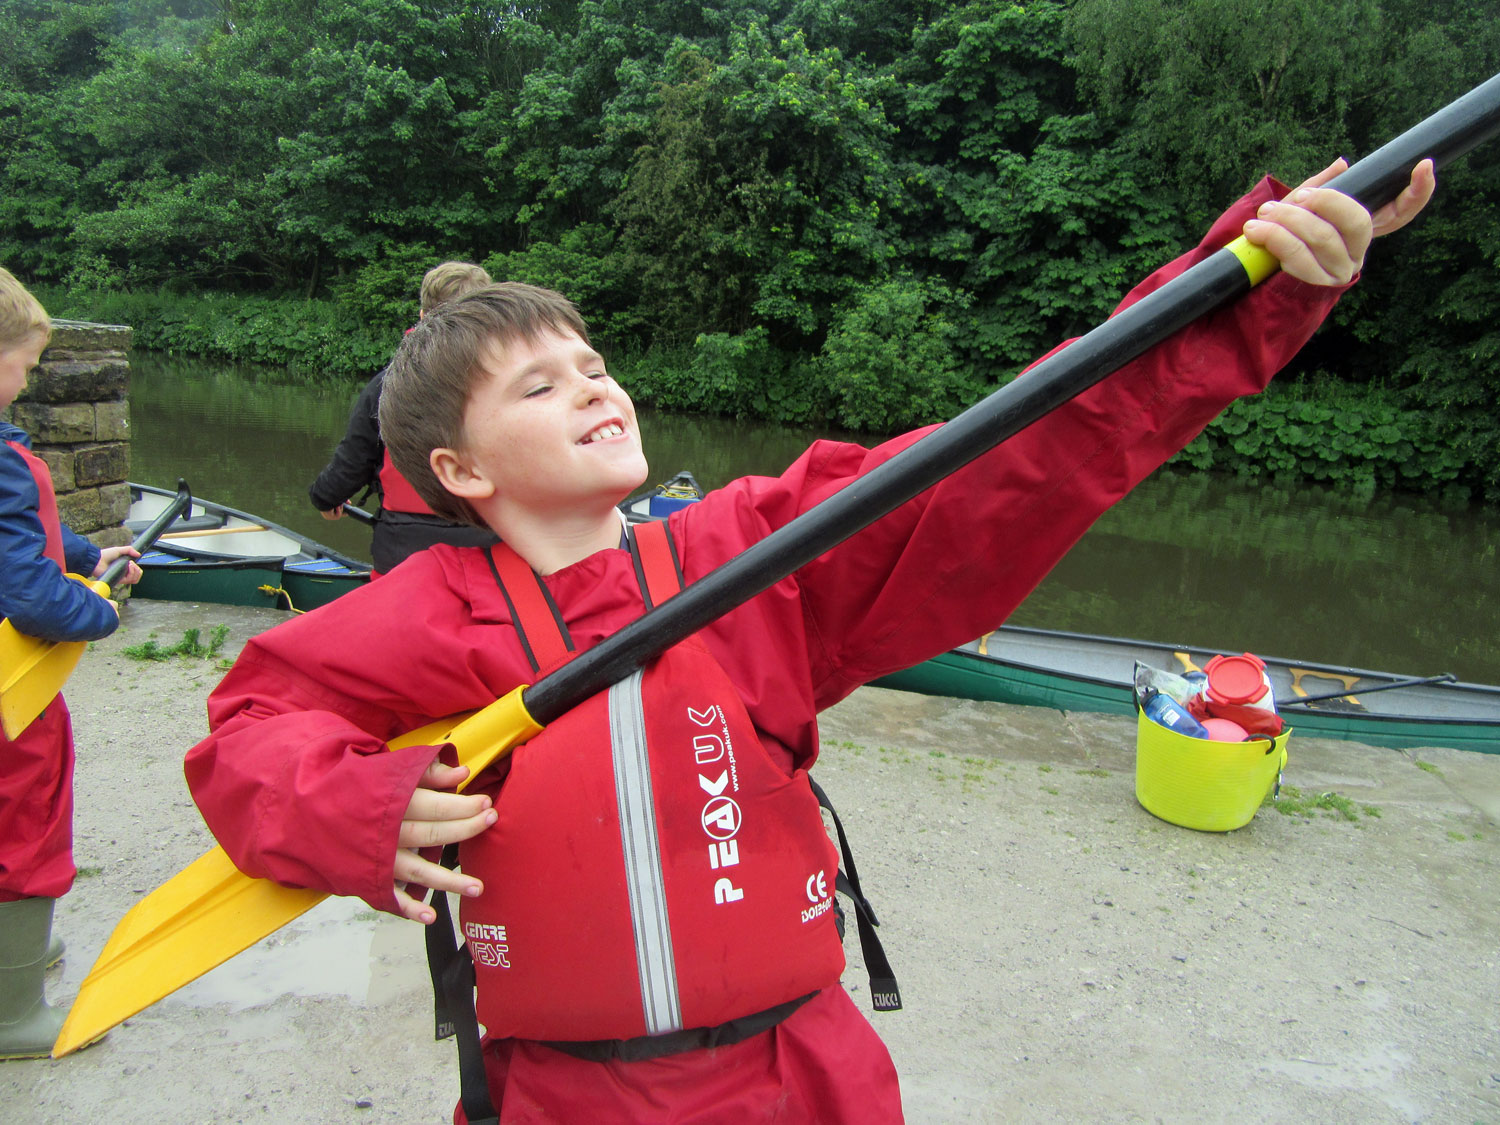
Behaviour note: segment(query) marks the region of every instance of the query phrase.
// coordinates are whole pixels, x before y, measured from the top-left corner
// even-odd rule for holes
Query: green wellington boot
[[[54,903],[54,899],[34,897],[0,903],[0,1060],[47,1057],[63,1023],[64,1013],[51,1008],[42,995]]]

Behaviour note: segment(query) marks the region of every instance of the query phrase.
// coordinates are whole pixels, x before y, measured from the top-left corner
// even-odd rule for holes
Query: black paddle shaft
[[[171,523],[188,510],[191,504],[191,493],[185,481],[179,478],[177,491],[172,501],[130,545],[136,550],[143,551],[153,543]],[[132,560],[128,555],[120,555],[106,570],[100,580],[107,586],[111,587],[125,571]]]
[[[942,426],[724,564],[525,691],[522,701],[539,724],[547,725],[584,700],[629,675],[648,660],[769,587],[1092,386],[1190,322],[1242,295],[1253,285],[1240,259],[1228,250],[1220,250]],[[1500,133],[1500,75],[1496,75],[1346,170],[1328,184],[1356,198],[1372,211],[1397,198],[1418,161],[1430,157],[1439,168]]]

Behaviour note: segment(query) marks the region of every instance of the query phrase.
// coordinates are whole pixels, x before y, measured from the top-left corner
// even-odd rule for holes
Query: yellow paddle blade
[[[0,682],[0,725],[8,739],[16,739],[57,696],[77,665],[86,647],[86,642],[51,642],[21,634],[7,622],[0,623],[0,668],[5,670],[6,678]]]
[[[0,725],[8,739],[16,739],[57,696],[77,665],[88,642],[61,642],[44,640],[21,633],[8,621],[0,622]],[[104,597],[109,598],[109,586],[71,573],[68,577],[83,583]]]
[[[141,900],[119,922],[84,981],[51,1052],[58,1058],[94,1041],[105,1032],[299,917],[326,896],[324,892],[286,887],[241,873],[220,847],[213,849]],[[521,687],[480,711],[431,722],[389,743],[390,748],[451,743],[474,774],[542,730],[525,711]]]
[[[291,888],[242,875],[220,848],[205,854],[127,912],[89,973],[54,1045],[52,1055],[59,1058],[94,1041],[111,1028],[309,910],[326,896],[321,892]],[[206,930],[210,936],[232,932],[234,947],[193,936]]]

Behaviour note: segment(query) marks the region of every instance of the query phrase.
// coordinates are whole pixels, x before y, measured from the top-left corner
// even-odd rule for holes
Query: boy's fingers
[[[1264,203],[1253,220],[1246,223],[1244,232],[1248,240],[1262,246],[1278,258],[1284,271],[1313,284],[1344,284],[1351,280],[1361,267],[1372,234],[1369,216],[1357,201],[1336,191],[1301,187],[1284,201]]]
[[[430,819],[422,818],[409,818],[402,821],[398,836],[398,846],[405,848],[422,848],[460,842],[480,834],[496,822],[498,815],[493,809],[485,809],[474,815],[462,818],[443,817]]]
[[[435,790],[451,790],[468,777],[469,771],[466,766],[448,766],[439,759],[434,759],[425,770],[418,783],[420,788]]]
[[[445,892],[474,897],[482,893],[483,885],[481,881],[460,871],[454,871],[422,859],[413,851],[402,849],[397,852],[394,875],[396,881],[395,896],[399,909],[404,917],[423,924],[430,924],[436,917],[433,908],[404,889],[404,884],[415,884]]]
[[[492,799],[486,794],[456,794],[438,790],[418,788],[414,791],[404,815],[403,820],[421,821],[461,820],[475,816],[492,807]]]
[[[1305,180],[1296,190],[1319,187],[1347,169],[1349,163],[1341,157],[1334,160],[1329,166]]]
[[[401,915],[410,920],[426,925],[434,921],[436,916],[432,908],[420,900],[409,895],[398,885],[395,890],[395,896]]]
[[[1430,158],[1419,163],[1413,170],[1409,184],[1394,201],[1378,210],[1373,217],[1373,233],[1376,238],[1400,229],[1416,217],[1431,199],[1435,190],[1435,177],[1434,164]]]

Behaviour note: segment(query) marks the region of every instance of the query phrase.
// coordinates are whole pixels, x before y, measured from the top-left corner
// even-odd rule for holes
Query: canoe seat
[[[166,533],[214,529],[223,526],[226,522],[223,516],[210,514],[201,514],[175,520],[166,528]],[[127,520],[124,525],[133,537],[146,529],[151,522],[148,518],[141,520]]]

